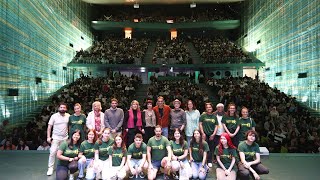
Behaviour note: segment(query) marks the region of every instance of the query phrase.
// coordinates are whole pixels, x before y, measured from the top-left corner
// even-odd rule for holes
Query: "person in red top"
[[[164,98],[161,96],[160,95],[157,99],[157,107],[156,105],[153,109],[155,113],[157,122],[157,125],[160,125],[162,128],[162,135],[168,138],[168,129],[170,122],[170,114],[171,108],[167,105],[165,105]]]

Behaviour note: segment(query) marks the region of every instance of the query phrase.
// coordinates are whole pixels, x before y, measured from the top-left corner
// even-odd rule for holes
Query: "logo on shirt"
[[[222,158],[232,159],[232,155],[220,155],[221,159]]]
[[[100,153],[101,152],[106,151],[108,151],[110,147],[106,147],[108,148],[99,148]]]
[[[241,124],[241,126],[251,127],[251,123],[244,123],[246,124]]]
[[[74,150],[67,150],[66,149],[65,154],[78,154],[78,149]]]
[[[208,122],[215,123],[215,119],[205,119],[204,121]]]
[[[164,146],[162,145],[158,145],[160,146],[152,146],[151,145],[152,149],[156,149],[163,150],[164,148]]]
[[[94,152],[94,149],[88,149],[83,151],[85,152],[83,153],[90,153]]]
[[[176,153],[183,152],[183,149],[181,148],[179,149],[173,149],[173,152],[178,152]]]
[[[226,123],[229,124],[236,124],[236,120],[226,120]]]
[[[254,156],[256,152],[244,152],[244,154],[250,156]]]
[[[133,156],[137,157],[138,156],[142,156],[142,152],[135,152],[134,151]]]
[[[121,154],[113,154],[112,157],[117,157],[122,158],[123,156],[122,152]]]
[[[81,120],[77,121],[72,121],[72,124],[83,124],[83,121]]]

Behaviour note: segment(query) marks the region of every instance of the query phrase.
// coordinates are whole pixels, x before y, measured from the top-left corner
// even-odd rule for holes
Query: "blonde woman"
[[[102,134],[105,127],[104,122],[104,113],[100,111],[102,110],[101,103],[99,101],[95,101],[92,105],[92,110],[88,115],[86,125],[88,129],[95,129],[96,132],[99,137]]]
[[[139,102],[135,100],[134,99],[131,103],[130,109],[125,113],[125,116],[123,126],[127,134],[127,147],[133,143],[134,142],[134,138],[137,133],[142,133],[142,134],[146,133],[144,131],[145,124],[142,119],[142,113],[140,109]]]

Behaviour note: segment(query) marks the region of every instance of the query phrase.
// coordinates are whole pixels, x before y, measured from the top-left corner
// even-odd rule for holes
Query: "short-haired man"
[[[121,135],[122,128],[124,117],[124,113],[122,109],[117,107],[118,105],[118,100],[114,98],[112,99],[111,100],[111,107],[105,111],[104,119],[105,127],[107,127],[111,129],[111,134],[114,139],[117,134]]]
[[[58,110],[58,112],[52,115],[48,123],[47,134],[47,142],[52,144],[51,145],[50,152],[48,163],[48,168],[47,175],[50,176],[53,174],[53,169],[58,148],[61,143],[68,138],[68,125],[70,114],[66,113],[67,109],[67,105],[64,103],[60,103]],[[52,132],[52,137],[51,134],[51,130]]]
[[[135,176],[137,177],[139,174],[140,178],[144,178],[145,176],[143,172],[144,169],[145,171],[148,167],[148,164],[146,160],[147,149],[147,145],[143,142],[143,138],[141,134],[139,133],[135,135],[134,142],[128,147],[127,156],[126,171],[130,173],[129,178],[133,178]]]
[[[148,179],[151,180],[156,179],[156,176],[158,171],[162,166],[164,169],[164,179],[169,179],[168,175],[166,174],[170,171],[171,167],[171,157],[172,153],[170,143],[166,137],[162,136],[162,127],[158,124],[155,128],[155,136],[149,139],[147,146],[147,157],[149,166],[148,171]]]
[[[168,138],[168,129],[170,121],[170,116],[171,108],[167,105],[165,105],[164,98],[161,96],[160,95],[157,99],[157,107],[156,105],[153,109],[155,113],[156,117],[157,125],[160,125],[162,127],[162,131],[163,135],[164,136]]]

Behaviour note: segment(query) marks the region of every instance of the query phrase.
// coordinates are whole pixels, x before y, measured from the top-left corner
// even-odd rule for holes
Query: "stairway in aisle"
[[[141,107],[144,103],[145,98],[147,98],[147,95],[149,84],[141,84],[141,86],[140,84],[138,88],[137,88],[135,96],[137,101],[139,102],[139,103]]]
[[[155,50],[156,44],[156,42],[150,42],[147,49],[146,53],[142,61],[142,64],[152,64],[153,55]]]
[[[207,91],[205,92],[207,92],[209,97],[209,101],[212,102],[212,103],[214,106],[219,103],[219,100],[217,96],[219,89],[210,86],[205,84],[206,83],[199,83],[198,86],[203,89]]]
[[[186,44],[191,56],[193,63],[194,64],[203,64],[203,63],[200,56],[196,50],[194,46],[191,42],[187,42]]]

